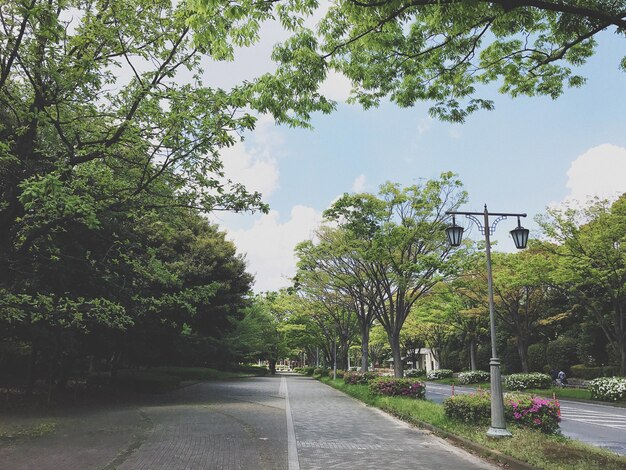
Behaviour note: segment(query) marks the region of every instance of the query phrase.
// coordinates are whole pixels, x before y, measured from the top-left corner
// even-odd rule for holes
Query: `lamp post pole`
[[[488,297],[490,320],[491,349],[490,370],[491,406],[491,426],[487,432],[488,436],[496,438],[508,437],[512,434],[507,430],[504,415],[504,406],[501,381],[500,360],[497,356],[494,300],[493,295],[493,284],[490,236],[494,233],[497,224],[509,216],[518,217],[518,228],[510,232],[517,248],[525,248],[528,238],[528,230],[523,228],[519,223],[519,217],[526,217],[526,214],[508,213],[489,213],[486,204],[483,212],[472,212],[450,211],[445,213],[453,216],[453,225],[446,230],[451,246],[459,246],[462,238],[463,228],[456,225],[454,215],[464,215],[476,224],[485,237],[488,289]],[[489,215],[497,216],[493,223],[489,223]],[[476,216],[484,216],[483,223]]]

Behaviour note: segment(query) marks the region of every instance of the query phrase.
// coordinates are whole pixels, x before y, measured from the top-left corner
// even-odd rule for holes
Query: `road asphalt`
[[[54,431],[42,436],[0,440],[0,469],[74,470],[101,469],[147,470],[208,469],[284,470],[343,469],[422,469],[427,470],[492,469],[496,467],[450,444],[426,431],[416,429],[308,377],[286,374],[281,376],[204,382],[163,395],[153,396],[138,404],[73,409],[43,416],[33,413],[27,416],[6,414],[0,417],[5,424],[30,426],[43,422],[55,424]]]

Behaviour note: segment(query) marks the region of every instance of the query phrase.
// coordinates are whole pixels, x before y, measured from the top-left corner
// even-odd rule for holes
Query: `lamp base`
[[[493,438],[499,439],[500,438],[510,437],[513,435],[506,429],[490,427],[486,434],[490,437]]]

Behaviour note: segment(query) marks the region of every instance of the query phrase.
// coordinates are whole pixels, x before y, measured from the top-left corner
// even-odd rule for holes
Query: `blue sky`
[[[589,80],[582,88],[568,90],[557,100],[543,97],[514,99],[498,94],[495,86],[486,87],[482,92],[495,101],[496,111],[482,111],[470,116],[465,124],[449,124],[429,119],[425,103],[406,110],[389,103],[368,111],[344,104],[346,85],[339,79],[329,81],[325,90],[340,103],[335,114],[314,116],[314,130],[292,129],[276,126],[268,118],[261,118],[256,130],[247,136],[245,142],[225,152],[223,156],[228,175],[263,193],[272,210],[269,215],[219,215],[214,218],[227,232],[247,258],[249,269],[257,278],[255,290],[260,291],[285,287],[294,273],[293,247],[297,242],[310,237],[319,222],[321,213],[340,194],[357,190],[375,192],[380,184],[390,180],[407,186],[421,179],[436,178],[441,172],[451,170],[459,175],[469,193],[466,210],[481,210],[485,202],[492,211],[527,212],[529,216],[524,225],[534,230],[533,216],[543,212],[548,204],[556,204],[572,197],[580,199],[588,195],[610,196],[626,191],[626,75],[618,66],[625,49],[623,41],[608,32],[600,38],[598,52],[579,72]],[[258,52],[244,51],[233,64],[220,64],[217,70],[225,81],[269,68],[268,62],[256,59]],[[515,221],[501,221],[495,236],[500,249],[511,250],[507,232],[514,227]],[[262,44],[259,50],[268,52],[270,46]]]

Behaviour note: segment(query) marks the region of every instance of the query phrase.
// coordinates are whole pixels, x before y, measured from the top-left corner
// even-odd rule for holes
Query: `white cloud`
[[[365,191],[366,183],[366,177],[364,174],[360,174],[354,181],[352,185],[352,191],[356,193],[360,193]]]
[[[340,102],[346,102],[350,94],[351,88],[352,86],[350,80],[342,74],[336,71],[331,70],[328,74],[325,80],[320,87],[320,94],[330,99]]]
[[[290,279],[296,274],[296,258],[294,254],[294,248],[297,243],[312,238],[314,231],[318,226],[321,220],[321,214],[312,208],[300,205],[296,205],[292,208],[289,221],[281,223],[279,212],[273,211],[257,219],[250,229],[228,230],[228,235],[235,243],[240,253],[247,253],[248,271],[256,276],[255,291],[274,290],[291,285]]]
[[[462,135],[461,130],[458,125],[454,127],[450,127],[449,132],[449,136],[454,139],[459,139]]]
[[[257,191],[263,194],[265,201],[279,186],[279,172],[278,163],[275,156],[283,142],[283,137],[273,126],[273,121],[261,117],[251,140],[252,144],[248,145],[247,142],[240,142],[229,148],[222,150],[220,154],[224,167],[224,172],[227,178],[235,182],[243,184],[249,191]]]
[[[567,172],[568,180],[566,186],[570,191],[565,200],[576,200],[583,201],[591,197],[613,199],[626,191],[626,148],[619,147],[611,144],[603,144],[592,148],[575,159]]]
[[[427,117],[419,120],[417,127],[417,131],[420,136],[430,131],[431,127],[432,127],[433,119],[429,117]]]

